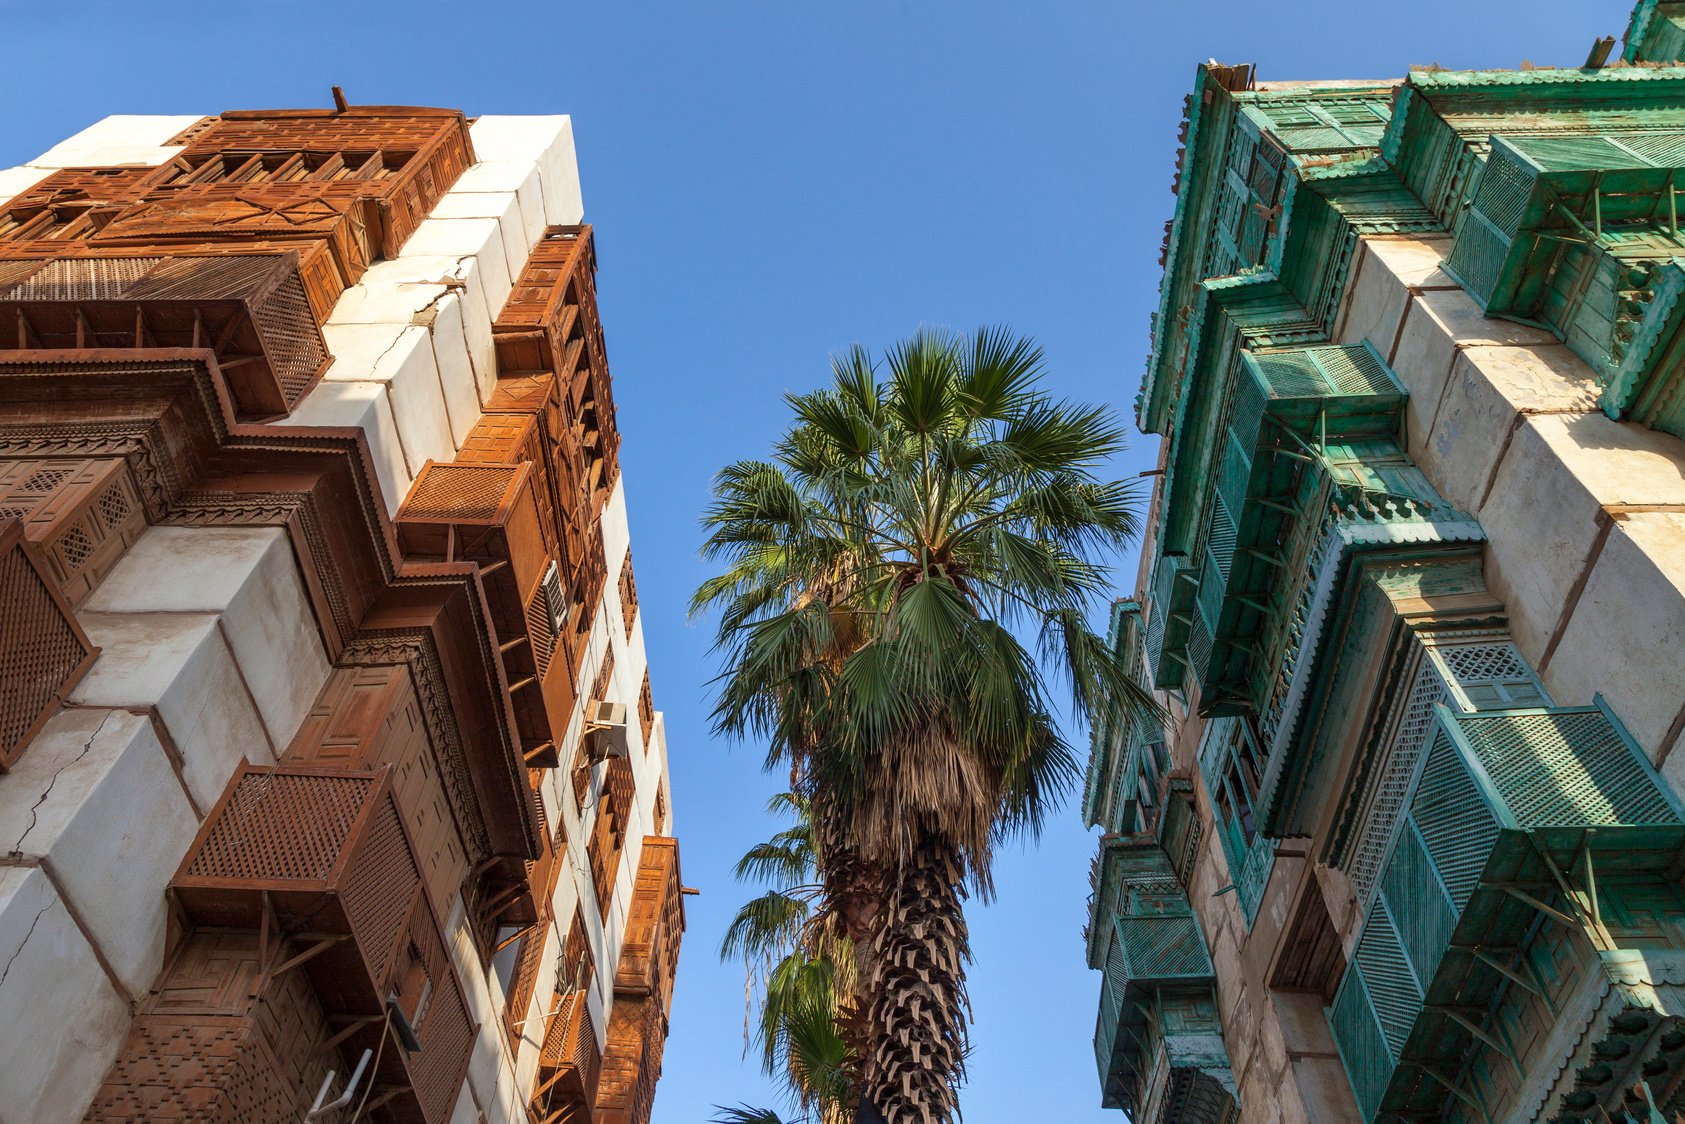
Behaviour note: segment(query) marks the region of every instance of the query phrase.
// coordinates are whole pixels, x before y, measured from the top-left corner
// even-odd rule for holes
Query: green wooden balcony
[[[1685,853],[1685,812],[1602,701],[1594,706],[1457,713],[1439,706],[1431,743],[1409,796],[1376,893],[1328,1016],[1364,1120],[1444,1119],[1448,1106],[1477,1120],[1485,1110],[1482,1091],[1460,1077],[1470,1056],[1488,1048],[1505,1053],[1506,1037],[1491,1025],[1490,1014],[1508,987],[1531,988],[1526,951],[1544,925],[1597,926],[1599,891],[1677,869]]]
[[[1680,378],[1685,351],[1679,295],[1685,290],[1685,237],[1680,228],[1680,181],[1685,175],[1685,131],[1655,133],[1516,138],[1496,137],[1445,266],[1489,313],[1545,326],[1570,346],[1597,374],[1604,387],[1602,406],[1611,417],[1632,419],[1676,435],[1685,435],[1685,378]],[[1654,26],[1673,28],[1673,17],[1657,14]]]
[[[1200,553],[1194,610],[1189,616],[1183,658],[1203,687],[1208,713],[1229,713],[1244,706],[1253,692],[1260,638],[1281,628],[1304,578],[1312,546],[1322,530],[1341,481],[1326,459],[1331,442],[1390,441],[1397,430],[1406,392],[1370,344],[1350,346],[1324,346],[1245,354],[1213,456],[1206,532]]]
[[[1445,266],[1490,315],[1532,316],[1543,306],[1567,249],[1590,246],[1633,257],[1660,246],[1679,243],[1675,179],[1685,168],[1685,132],[1613,136],[1491,137],[1491,150]]]
[[[1137,1120],[1190,1121],[1207,1117],[1187,1114],[1186,1105],[1232,1106],[1233,1087],[1214,1001],[1212,964],[1199,926],[1167,856],[1151,835],[1108,839],[1102,847],[1089,934],[1090,965],[1103,972],[1095,1039],[1096,1059],[1106,1107],[1121,1107]],[[1181,1090],[1166,1098],[1165,1089]]]
[[[1185,554],[1161,554],[1154,568],[1151,592],[1151,603],[1145,640],[1145,662],[1154,682],[1167,689],[1176,689],[1182,682],[1195,587],[1195,576]]]
[[[1640,291],[1621,293],[1615,342],[1599,361],[1595,351],[1589,354],[1573,338],[1568,342],[1598,370],[1603,387],[1599,404],[1610,418],[1631,420],[1685,438],[1685,304],[1680,298],[1685,292],[1685,256],[1668,256],[1665,260],[1633,263],[1626,269],[1627,284],[1642,286]]]

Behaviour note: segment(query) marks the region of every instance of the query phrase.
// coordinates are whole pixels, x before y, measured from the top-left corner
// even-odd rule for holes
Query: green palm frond
[[[736,1107],[715,1105],[716,1113],[709,1119],[715,1124],[805,1124],[805,1117],[786,1120],[773,1110],[753,1108],[744,1103]]]
[[[771,890],[743,905],[728,926],[720,951],[722,959],[741,957],[753,961],[764,957],[785,955],[793,947],[811,908],[806,900],[779,890]]]

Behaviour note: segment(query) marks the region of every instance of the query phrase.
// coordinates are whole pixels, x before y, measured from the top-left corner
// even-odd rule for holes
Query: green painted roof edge
[[[1630,63],[1637,61],[1642,44],[1657,9],[1659,0],[1638,0],[1630,16],[1628,27],[1623,38],[1622,60]]]
[[[1426,92],[1495,88],[1570,85],[1608,85],[1665,80],[1685,81],[1685,64],[1660,66],[1607,66],[1600,68],[1538,68],[1530,70],[1446,70],[1412,69],[1409,73],[1408,84]]]
[[[1207,88],[1209,65],[1202,63],[1196,68],[1196,81],[1187,115],[1187,132],[1181,155],[1180,179],[1160,288],[1160,300],[1153,324],[1152,350],[1136,401],[1136,424],[1143,432],[1157,432],[1151,421],[1154,410],[1154,399],[1159,396],[1161,378],[1160,369],[1165,361],[1160,340],[1168,329],[1178,268],[1184,251],[1183,236],[1192,197],[1196,194],[1197,148],[1200,142],[1204,103],[1203,95]]]

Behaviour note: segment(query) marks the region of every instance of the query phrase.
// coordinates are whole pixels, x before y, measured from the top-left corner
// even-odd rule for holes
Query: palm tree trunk
[[[962,864],[956,849],[941,837],[927,833],[894,877],[861,973],[871,1000],[864,1023],[867,1034],[857,1124],[950,1124],[957,1116],[957,1091],[964,1074],[969,1006],[965,988],[965,966],[969,959],[968,931],[963,914]]]
[[[821,860],[828,910],[840,924],[853,950],[854,969],[848,978],[836,980],[836,1024],[845,1046],[849,1068],[856,1076],[863,1071],[873,1037],[867,1019],[874,992],[869,970],[865,967],[882,912],[881,907],[886,891],[883,869],[864,860],[856,849],[847,845],[826,816],[816,810],[813,819]],[[843,1121],[852,1120],[850,1104],[836,1106]]]

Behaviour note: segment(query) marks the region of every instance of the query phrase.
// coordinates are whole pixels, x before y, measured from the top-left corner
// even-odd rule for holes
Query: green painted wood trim
[[[1681,822],[1685,822],[1685,805],[1671,784],[1663,778],[1641,746],[1636,741],[1600,692],[1593,696],[1593,706],[1602,713],[1632,754],[1639,768],[1648,778]]]
[[[1205,161],[1200,159],[1201,146],[1208,143],[1204,95],[1209,91],[1214,100],[1223,93],[1209,77],[1209,66],[1201,63],[1197,69],[1187,117],[1187,132],[1183,147],[1181,168],[1157,310],[1153,323],[1153,349],[1136,403],[1137,424],[1145,432],[1163,433],[1168,355],[1165,350],[1166,343],[1174,333],[1175,293],[1188,251],[1186,234],[1194,199],[1205,191]],[[1203,239],[1191,252],[1202,253]]]
[[[1644,46],[1644,41],[1657,11],[1658,0],[1638,0],[1630,16],[1628,26],[1623,39],[1622,61],[1631,63],[1639,60]]]
[[[1500,790],[1480,760],[1458,722],[1458,715],[1440,702],[1434,708],[1436,726],[1446,733],[1474,783],[1497,820],[1500,830],[1522,830],[1522,826],[1511,811]],[[1537,712],[1544,708],[1529,708]],[[1505,712],[1482,712],[1488,714]]]

